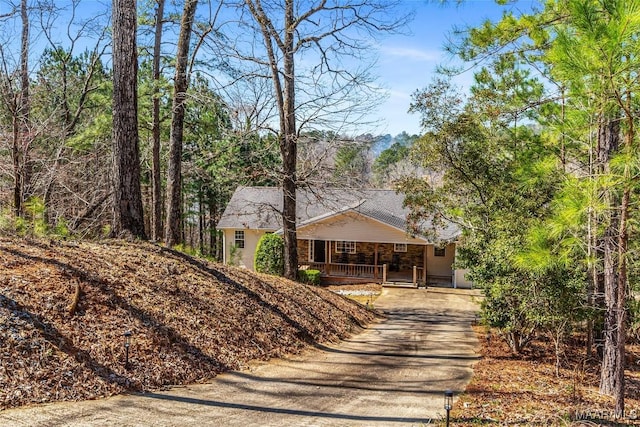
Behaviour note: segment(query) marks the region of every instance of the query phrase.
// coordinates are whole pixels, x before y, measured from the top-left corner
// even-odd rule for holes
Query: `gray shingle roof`
[[[393,190],[371,189],[360,190],[356,189],[346,190],[333,188],[320,191],[304,190],[299,190],[297,194],[297,224],[310,223],[330,215],[350,210],[357,212],[403,231],[407,229],[407,215],[410,211],[403,206],[404,195]],[[242,186],[237,188],[225,210],[218,225],[218,229],[233,228],[244,228],[276,231],[282,227],[282,221],[280,213],[282,206],[282,192],[280,188],[274,187],[246,187]],[[458,228],[452,224],[437,233],[437,240],[454,240],[459,233]],[[429,228],[427,223],[424,228]]]

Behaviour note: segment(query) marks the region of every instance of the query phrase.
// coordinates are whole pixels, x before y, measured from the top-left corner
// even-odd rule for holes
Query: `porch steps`
[[[418,285],[411,282],[397,281],[387,281],[382,284],[383,287],[404,288],[418,288]]]

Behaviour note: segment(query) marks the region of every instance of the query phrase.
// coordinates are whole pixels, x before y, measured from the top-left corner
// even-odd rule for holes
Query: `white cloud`
[[[383,55],[387,55],[406,59],[415,61],[434,62],[441,60],[441,53],[437,51],[416,49],[416,48],[393,46],[381,46],[380,51]]]
[[[405,101],[407,102],[407,104],[410,99],[410,94],[406,92],[402,91],[394,90],[389,90],[388,93],[392,101],[396,102],[401,101]]]

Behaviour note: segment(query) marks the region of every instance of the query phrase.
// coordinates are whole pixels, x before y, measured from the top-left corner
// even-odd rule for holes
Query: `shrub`
[[[70,237],[71,236],[71,232],[69,229],[67,221],[64,218],[60,217],[53,230],[53,235],[62,239],[66,239]]]
[[[306,270],[299,270],[298,273],[299,280],[304,283],[315,285],[320,285],[321,273],[319,270],[309,269]]]
[[[10,231],[14,231],[14,221],[12,212],[10,208],[5,208],[0,211],[0,231],[6,232]]]
[[[14,212],[8,208],[0,210],[0,231],[7,233],[16,233],[21,236],[58,238],[65,239],[71,237],[71,231],[68,226],[67,221],[62,217],[57,218],[57,221],[52,228],[46,221],[46,207],[42,199],[37,197],[30,197],[24,204],[24,212],[23,216],[15,216]]]
[[[25,203],[25,211],[26,215],[30,221],[27,226],[31,234],[37,237],[42,237],[48,235],[48,226],[45,220],[45,215],[46,207],[42,198],[36,197],[30,197]]]
[[[254,268],[256,272],[282,276],[284,273],[284,242],[281,236],[271,233],[262,236],[258,242],[256,249],[254,261]]]

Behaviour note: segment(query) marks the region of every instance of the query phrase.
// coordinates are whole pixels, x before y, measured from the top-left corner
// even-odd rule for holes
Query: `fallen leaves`
[[[374,314],[357,304],[327,290],[199,260],[154,244],[113,241],[100,243],[23,240],[0,237],[0,409],[47,401],[90,399],[120,393],[127,390],[148,390],[170,385],[207,381],[224,370],[241,368],[251,360],[278,357],[301,350],[310,343],[338,340],[372,320]],[[125,369],[123,332],[132,330],[133,339],[129,355],[129,369]],[[81,291],[73,315],[69,310],[80,287]]]
[[[616,420],[613,411],[614,406],[611,398],[598,393],[599,370],[597,360],[584,361],[584,344],[578,339],[568,342],[559,376],[555,375],[555,362],[553,346],[550,341],[540,338],[534,341],[530,349],[521,356],[512,355],[506,344],[495,336],[490,342],[486,341],[484,328],[476,327],[476,333],[480,342],[481,360],[474,365],[474,375],[464,394],[460,398],[452,413],[455,426],[473,426],[486,424],[530,426],[541,425],[574,426],[593,425],[640,425],[640,370],[637,364],[629,363],[626,375],[627,381],[625,418]],[[631,359],[638,360],[640,348],[636,345],[628,345],[627,350]]]

